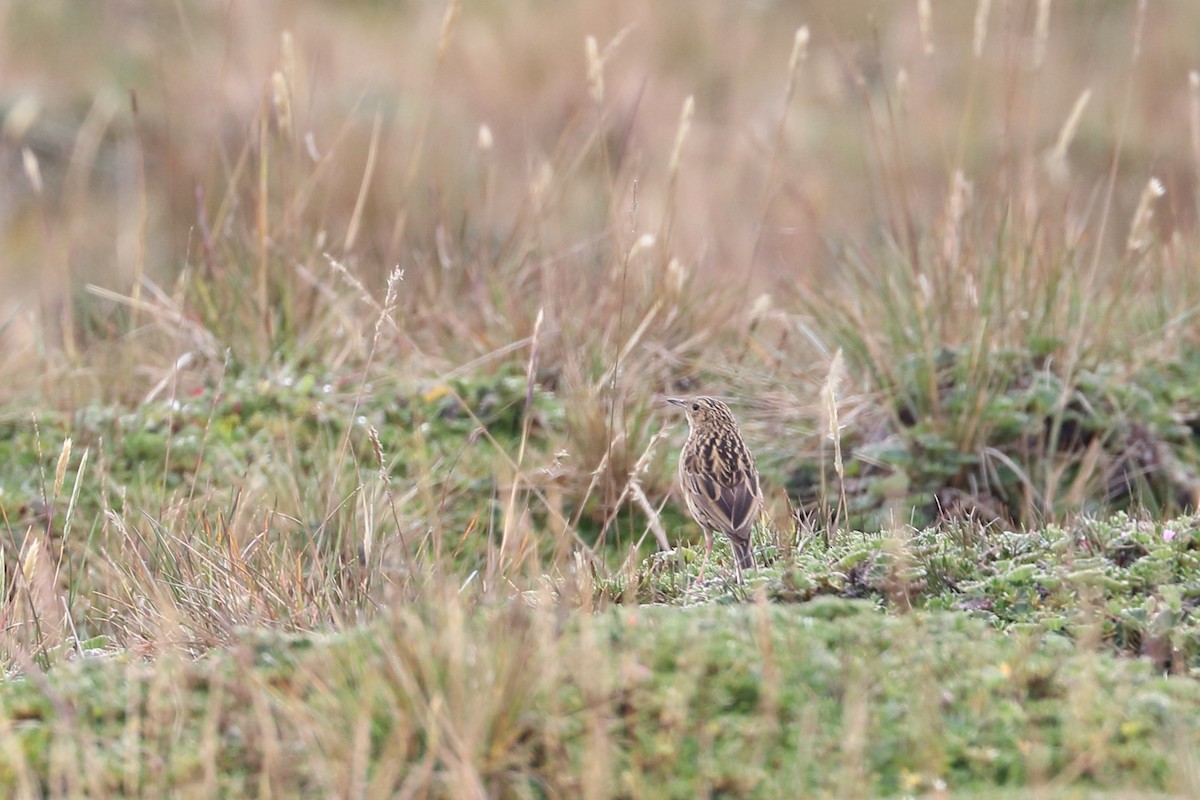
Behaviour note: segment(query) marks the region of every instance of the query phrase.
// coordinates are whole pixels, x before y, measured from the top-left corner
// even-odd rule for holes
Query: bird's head
[[[680,407],[684,409],[690,427],[703,429],[711,427],[723,427],[735,424],[733,416],[727,405],[721,401],[711,397],[703,396],[682,398],[667,398],[667,402]]]

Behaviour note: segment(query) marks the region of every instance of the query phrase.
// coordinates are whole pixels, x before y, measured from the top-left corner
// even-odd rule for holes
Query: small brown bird
[[[763,502],[758,475],[753,456],[743,440],[736,422],[728,406],[717,399],[700,396],[689,398],[668,398],[668,402],[684,408],[689,425],[689,435],[680,454],[679,474],[688,510],[704,530],[706,539],[705,557],[697,580],[701,580],[713,543],[712,531],[722,531],[732,543],[739,580],[742,570],[755,566],[751,546],[751,527],[758,518]]]

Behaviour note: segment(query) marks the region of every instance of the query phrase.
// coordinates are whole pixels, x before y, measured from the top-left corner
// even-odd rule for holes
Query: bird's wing
[[[738,439],[717,438],[705,441],[699,446],[685,453],[680,464],[681,475],[697,494],[707,499],[706,503],[698,504],[698,509],[710,518],[705,524],[728,534],[748,529],[757,517],[761,502],[760,485],[752,457]]]
[[[748,529],[756,517],[761,499],[757,479],[753,474],[743,474],[743,480],[732,486],[725,485],[712,477],[692,472],[689,477],[692,487],[709,500],[704,509],[718,518],[711,520],[712,526],[727,533]]]

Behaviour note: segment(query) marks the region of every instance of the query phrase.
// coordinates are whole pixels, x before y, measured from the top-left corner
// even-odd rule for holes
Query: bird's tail
[[[732,546],[735,559],[740,569],[749,569],[755,567],[755,563],[748,531],[745,536],[731,536],[730,539]]]

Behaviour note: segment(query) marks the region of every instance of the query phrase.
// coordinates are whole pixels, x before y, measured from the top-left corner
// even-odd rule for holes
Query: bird
[[[702,579],[713,544],[713,531],[721,531],[731,540],[739,583],[743,570],[755,567],[751,543],[751,528],[760,515],[763,499],[754,458],[744,441],[732,412],[724,402],[706,395],[684,398],[667,398],[668,402],[684,409],[689,426],[689,433],[679,458],[679,476],[688,512],[704,530],[706,541],[705,555],[697,581]]]

